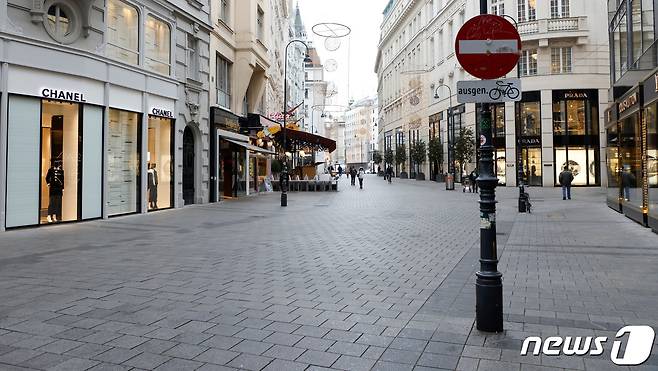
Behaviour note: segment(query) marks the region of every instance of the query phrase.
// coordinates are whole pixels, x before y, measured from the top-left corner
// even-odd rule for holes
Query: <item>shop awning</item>
[[[256,146],[253,145],[249,143],[236,140],[233,139],[223,138],[227,141],[252,151],[265,154],[276,155],[276,152],[272,151]]]
[[[303,131],[286,128],[285,130],[286,134],[286,143],[285,148],[289,151],[294,148],[311,148],[316,150],[332,152],[336,150],[336,143],[334,140],[310,133]],[[276,139],[280,144],[283,140],[283,130],[275,134]]]

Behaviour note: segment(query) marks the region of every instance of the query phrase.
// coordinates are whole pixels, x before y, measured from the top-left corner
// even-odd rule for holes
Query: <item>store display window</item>
[[[608,183],[607,196],[608,201],[614,205],[618,205],[620,197],[620,170],[619,147],[619,135],[617,123],[616,123],[607,129],[607,138],[606,161]]]
[[[147,184],[148,210],[153,210],[164,209],[173,207],[173,120],[153,116],[149,116],[148,121],[147,154]]]
[[[140,157],[140,114],[116,109],[109,109],[108,146],[107,152],[108,156],[107,182],[108,186],[108,198],[107,203],[109,216],[138,212],[140,202]]]
[[[657,112],[658,108],[656,104],[654,103],[646,109],[647,131],[647,171],[649,190],[649,214],[658,219],[658,119]]]
[[[639,208],[643,208],[643,193],[642,158],[641,123],[640,114],[637,113],[620,120],[620,178],[621,196],[624,202]]]
[[[79,104],[55,101],[45,100],[42,102],[41,129],[41,176],[40,209],[39,220],[40,224],[46,224],[67,221],[74,221],[80,219],[80,192],[81,148],[82,136],[80,131],[81,127],[79,121],[81,109]]]
[[[532,102],[521,102],[517,103],[517,120],[520,132],[519,135],[524,137],[531,136],[541,136],[540,104],[539,100]]]

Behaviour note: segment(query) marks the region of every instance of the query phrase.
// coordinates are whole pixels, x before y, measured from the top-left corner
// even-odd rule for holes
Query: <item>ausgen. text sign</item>
[[[457,82],[457,99],[459,103],[495,103],[521,101],[521,81],[517,78],[510,79],[480,80],[462,81]]]

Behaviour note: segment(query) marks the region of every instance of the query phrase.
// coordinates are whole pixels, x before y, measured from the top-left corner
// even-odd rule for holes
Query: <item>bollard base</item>
[[[482,277],[482,272],[477,272],[476,287],[476,326],[478,330],[486,332],[503,332],[503,289],[501,276],[500,272],[496,277]]]
[[[281,207],[287,207],[287,193],[281,193]]]

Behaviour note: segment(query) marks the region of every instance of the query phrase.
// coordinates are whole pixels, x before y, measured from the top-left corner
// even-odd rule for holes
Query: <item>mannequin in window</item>
[[[49,188],[49,201],[47,221],[50,223],[60,221],[62,217],[62,199],[64,187],[64,173],[61,160],[52,160],[50,169],[47,172],[45,180]]]
[[[153,163],[148,165],[148,182],[149,204],[149,209],[158,209],[157,202],[157,195],[158,177],[155,163]]]

